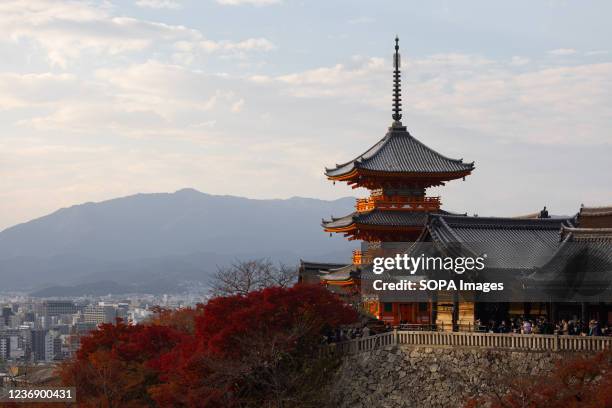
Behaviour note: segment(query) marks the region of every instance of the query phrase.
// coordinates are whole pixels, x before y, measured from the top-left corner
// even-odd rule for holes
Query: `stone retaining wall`
[[[396,346],[387,346],[380,349],[346,356],[333,381],[332,406],[343,408],[380,407],[386,408],[405,407],[461,407],[468,398],[496,391],[504,392],[504,382],[513,377],[538,374],[552,370],[555,366],[555,361],[568,355],[557,352],[545,351],[538,352],[467,348]]]

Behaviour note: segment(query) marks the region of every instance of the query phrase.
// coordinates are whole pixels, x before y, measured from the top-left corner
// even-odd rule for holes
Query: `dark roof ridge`
[[[559,229],[564,223],[572,225],[570,217],[566,218],[539,218],[529,219],[505,217],[476,217],[436,214],[431,214],[432,217],[436,217],[448,227],[455,226],[467,226],[479,228],[526,228],[549,229]]]
[[[444,218],[445,217],[439,217],[438,220],[442,226],[446,229],[448,233],[452,235],[457,241],[457,242],[461,242],[462,240],[456,232],[451,228],[450,227]]]
[[[608,227],[600,228],[594,228],[574,227],[562,226],[560,232],[561,239],[577,241],[605,241],[607,242],[612,240],[612,228]]]
[[[300,265],[305,266],[331,266],[340,267],[348,265],[346,263],[336,262],[329,262],[311,261],[300,259]]]
[[[588,228],[572,227],[562,226],[561,228],[568,231],[569,232],[595,232],[608,233],[612,232],[612,228],[605,228],[607,227],[599,228]]]

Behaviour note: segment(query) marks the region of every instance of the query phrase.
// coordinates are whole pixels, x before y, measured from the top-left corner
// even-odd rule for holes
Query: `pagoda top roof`
[[[377,143],[365,152],[354,159],[342,164],[338,164],[333,168],[326,168],[325,174],[331,179],[338,179],[347,180],[356,174],[357,170],[363,170],[369,173],[390,173],[394,176],[402,175],[425,176],[442,180],[450,180],[467,176],[474,168],[474,163],[464,163],[462,159],[457,160],[446,157],[425,145],[412,136],[401,123],[402,116],[400,59],[399,48],[399,38],[396,37],[395,42],[393,81],[393,123],[386,135]]]
[[[432,175],[440,174],[445,176],[454,175],[458,178],[469,174],[474,168],[474,163],[464,163],[462,159],[450,159],[430,148],[412,136],[405,127],[394,124],[380,141],[358,157],[348,162],[337,165],[333,168],[326,168],[325,174],[333,179],[348,175],[358,169],[363,169],[371,172],[388,173],[406,173],[410,174],[425,173]]]

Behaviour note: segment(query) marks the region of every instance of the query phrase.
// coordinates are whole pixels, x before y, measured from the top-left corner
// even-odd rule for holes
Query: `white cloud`
[[[372,23],[376,21],[375,19],[371,17],[361,16],[362,17],[357,17],[349,19],[348,22],[350,24],[368,24]]]
[[[0,28],[8,40],[21,44],[25,47],[32,47],[32,53],[37,50],[33,43],[45,50],[47,59],[53,66],[67,68],[71,62],[81,59],[95,59],[102,55],[106,57],[120,57],[127,53],[149,52],[154,48],[158,53],[166,51],[176,60],[184,62],[192,62],[199,49],[209,52],[213,51],[229,54],[241,54],[253,51],[269,51],[275,49],[274,44],[265,38],[251,38],[239,41],[216,41],[204,38],[201,32],[182,26],[142,20],[130,17],[113,15],[112,9],[104,5],[98,6],[88,3],[81,3],[32,0],[25,8],[22,2],[9,0],[0,4]]]
[[[273,43],[268,40],[264,38],[254,38],[234,43],[228,43],[224,44],[223,48],[230,50],[246,51],[253,50],[270,51],[276,49],[276,47]]]
[[[266,6],[271,5],[278,4],[282,3],[282,0],[216,0],[218,4],[232,6],[246,5],[261,6]]]
[[[145,50],[155,44],[177,41],[181,39],[196,40],[201,36],[197,31],[181,26],[139,20],[134,18],[112,15],[110,8],[87,3],[43,1],[30,1],[25,8],[23,2],[7,1],[0,4],[0,28],[10,40],[30,47],[31,41],[46,51],[48,61],[53,65],[65,68],[70,62],[78,59],[84,54],[90,56],[105,55],[109,56]]]
[[[332,67],[324,67],[297,73],[279,76],[277,79],[282,82],[292,85],[327,85],[347,83],[355,80],[360,77],[362,78],[376,72],[383,72],[386,68],[385,61],[381,58],[369,58],[362,64],[352,68],[349,68],[342,64],[338,64]]]
[[[231,110],[231,111],[235,113],[239,113],[242,109],[244,107],[245,101],[245,100],[241,98],[233,104],[232,103]]]
[[[529,64],[530,60],[527,58],[519,56],[513,56],[511,60],[511,64],[517,66],[521,66]]]
[[[561,49],[556,49],[548,51],[548,53],[552,55],[563,56],[572,55],[577,53],[578,52],[574,49],[570,48],[559,48]]]
[[[38,132],[58,132],[64,136],[97,137],[102,134],[123,138],[193,139],[206,137],[202,130],[213,126],[217,121],[241,110],[246,100],[240,95],[241,87],[225,77],[190,70],[183,67],[153,60],[123,68],[106,68],[95,71],[94,77],[89,79],[76,78],[67,74],[54,76],[49,74],[37,76],[0,75],[0,108],[31,108],[29,112],[14,123],[18,128]],[[37,106],[43,106],[45,110],[32,110]]]
[[[406,60],[403,71],[403,104],[407,115],[416,115],[474,130],[481,134],[493,134],[505,140],[532,143],[611,143],[608,133],[595,130],[610,128],[612,124],[608,109],[612,102],[612,63],[588,64],[550,68],[538,68],[536,63],[530,71],[524,69],[528,61],[514,59],[509,64],[471,55],[449,54]],[[283,85],[284,91],[296,97],[313,99],[330,98],[341,100],[345,103],[362,102],[375,109],[388,106],[390,98],[391,70],[389,61],[369,59],[355,66],[337,65],[275,77],[274,81]],[[522,72],[514,71],[518,62]],[[256,78],[261,84],[266,82]]]
[[[585,52],[585,55],[588,56],[592,56],[605,55],[609,54],[609,51],[605,50],[592,50],[594,51],[589,51]]]
[[[235,114],[243,109],[245,99],[232,89],[236,86],[221,77],[188,70],[177,66],[150,61],[144,64],[136,64],[127,68],[101,69],[96,72],[94,78],[86,79],[67,74],[0,74],[0,111],[10,109],[15,110],[12,122],[8,119],[3,125],[3,132],[0,136],[0,163],[7,168],[23,168],[22,164],[16,163],[12,165],[2,156],[7,153],[2,147],[2,141],[13,132],[24,136],[41,135],[40,145],[59,139],[70,145],[77,146],[101,143],[124,144],[126,140],[146,140],[155,145],[167,141],[189,143],[206,143],[209,147],[214,146],[217,140],[227,140],[232,138],[216,138],[211,134],[217,122],[235,121]]]
[[[51,104],[59,98],[75,98],[83,94],[80,84],[73,74],[64,74],[42,73],[38,74],[0,73],[0,109],[33,108]]]
[[[223,41],[201,40],[198,45],[204,50],[208,52],[227,51],[243,52],[246,51],[271,51],[277,48],[271,41],[264,38],[253,38],[237,42]],[[181,44],[180,47],[185,47],[185,44]],[[188,46],[192,48],[192,45]]]
[[[137,0],[136,3],[137,6],[146,8],[163,9],[177,9],[181,8],[181,4],[179,2],[171,0]]]
[[[248,78],[251,82],[262,84],[268,83],[270,83],[274,80],[269,76],[265,75],[253,75]]]

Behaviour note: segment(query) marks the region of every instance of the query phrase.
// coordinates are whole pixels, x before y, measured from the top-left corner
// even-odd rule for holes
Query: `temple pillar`
[[[459,322],[459,305],[458,296],[456,292],[453,292],[453,297],[452,316],[452,320],[453,330],[454,332]]]
[[[549,321],[554,324],[555,323],[558,321],[558,308],[556,303],[555,302],[551,302],[550,304],[550,308]]]
[[[588,304],[585,302],[581,302],[581,316],[580,318],[583,323],[588,323],[588,312],[587,314]]]

